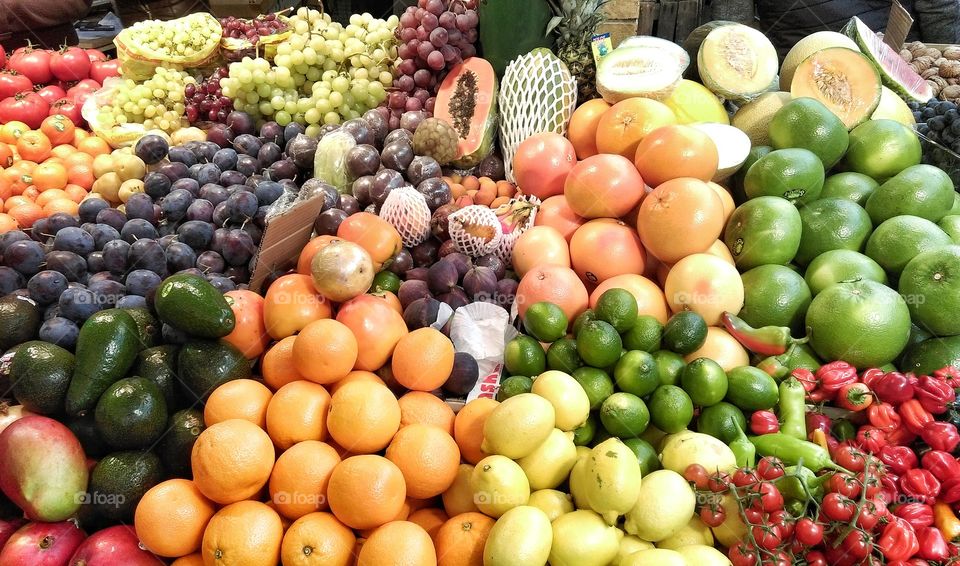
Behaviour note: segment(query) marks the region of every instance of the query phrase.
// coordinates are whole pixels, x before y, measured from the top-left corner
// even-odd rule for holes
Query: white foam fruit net
[[[424,195],[411,186],[401,186],[390,191],[379,212],[379,216],[395,227],[401,236],[403,245],[407,247],[413,247],[425,241],[430,235],[430,227],[431,213],[425,199]]]
[[[499,130],[506,175],[513,182],[512,161],[517,148],[522,141],[537,133],[550,132],[564,134],[575,107],[577,94],[576,81],[563,62],[550,51],[538,49],[517,58],[508,65],[504,73],[498,98],[498,103],[501,113]]]
[[[450,214],[449,219],[449,233],[457,251],[472,257],[478,257],[494,252],[502,242],[503,234],[499,218],[490,207],[479,205],[469,205]]]
[[[516,210],[517,203],[524,203],[529,206],[522,206],[517,214],[521,215],[515,219],[519,221],[511,232],[504,234],[495,253],[501,260],[509,264],[512,264],[512,254],[516,243],[522,234],[534,225],[536,214],[541,203],[540,199],[532,195],[522,195],[513,199],[501,207],[511,207]]]

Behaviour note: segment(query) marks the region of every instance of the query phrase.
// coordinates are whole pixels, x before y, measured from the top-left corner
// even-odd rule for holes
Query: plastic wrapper
[[[533,206],[523,206],[518,209],[518,223],[510,233],[504,233],[495,254],[508,265],[512,263],[512,254],[516,243],[522,234],[530,228],[534,226],[536,214],[541,203],[540,199],[532,195],[522,195],[513,199],[506,204],[498,208],[497,211],[503,208],[509,209],[514,207],[519,203],[528,203]]]
[[[355,138],[347,132],[341,131],[335,131],[325,135],[319,140],[314,160],[314,177],[319,179],[337,188],[340,193],[350,193],[352,186],[352,182],[346,168],[346,158],[349,151],[357,145]]]
[[[261,36],[256,44],[244,38],[223,37],[220,42],[220,53],[227,62],[237,62],[246,57],[261,57],[272,61],[276,54],[278,45],[289,38],[293,31],[288,27],[284,32],[265,36]],[[286,23],[289,19],[278,15],[278,19]]]
[[[266,219],[268,220],[285,212],[295,205],[298,200],[298,197],[301,191],[299,189],[295,190],[288,186],[281,195],[269,208],[266,215]]]
[[[457,351],[468,353],[476,359],[479,367],[479,378],[473,389],[466,397],[467,402],[480,397],[495,398],[500,385],[500,377],[503,367],[503,354],[506,344],[519,333],[511,324],[511,317],[505,309],[491,303],[477,302],[461,307],[456,310],[450,323],[449,335]]]
[[[215,66],[220,57],[220,41],[222,30],[218,21],[210,13],[195,13],[169,22],[151,21],[139,22],[133,26],[125,29],[115,38],[114,43],[117,49],[117,57],[120,61],[123,77],[135,80],[145,80],[152,76],[155,67],[162,65],[180,70],[202,68]],[[144,27],[149,25],[160,26],[170,25],[191,28],[205,28],[216,29],[216,33],[207,39],[203,47],[189,56],[177,56],[155,51],[143,42],[144,36]]]
[[[110,104],[120,86],[124,83],[122,78],[112,77],[106,80],[102,88],[88,97],[81,109],[81,114],[88,124],[91,131],[99,137],[103,139],[115,149],[133,145],[139,138],[148,133],[159,135],[171,142],[170,136],[162,130],[148,130],[143,124],[131,123],[115,126],[105,126],[100,119],[100,107]]]
[[[431,214],[424,195],[411,186],[404,186],[391,190],[379,212],[379,216],[395,227],[400,234],[404,247],[412,247],[421,243],[431,235],[430,225]]]

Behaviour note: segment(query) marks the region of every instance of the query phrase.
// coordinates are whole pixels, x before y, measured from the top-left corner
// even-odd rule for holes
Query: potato
[[[140,158],[134,155],[123,155],[115,157],[114,162],[115,172],[119,175],[122,181],[126,181],[134,179],[142,179],[146,173],[146,165]]]
[[[119,202],[119,191],[122,181],[117,173],[113,172],[108,172],[96,180],[93,185],[92,191],[101,194],[103,198],[113,203]]]

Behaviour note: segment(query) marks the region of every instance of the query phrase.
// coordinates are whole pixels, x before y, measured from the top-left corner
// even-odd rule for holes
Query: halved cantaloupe
[[[709,33],[718,28],[727,25],[734,25],[736,22],[724,20],[714,20],[703,24],[692,30],[682,44],[685,51],[690,55],[692,63],[687,69],[684,74],[684,78],[698,82],[702,82],[698,71],[697,56],[704,40]]]
[[[433,115],[451,124],[459,137],[457,159],[453,162],[456,167],[470,168],[476,166],[494,150],[493,144],[497,128],[497,79],[492,65],[485,59],[478,57],[470,57],[453,67],[442,82],[437,92]]]
[[[740,107],[732,117],[731,124],[746,133],[753,146],[767,146],[772,145],[769,134],[769,124],[774,114],[793,98],[789,92],[773,91],[762,94],[754,100]]]
[[[805,37],[796,43],[789,51],[783,61],[780,72],[780,87],[782,91],[789,91],[796,68],[813,53],[829,47],[846,47],[853,50],[860,51],[856,43],[844,34],[832,31],[819,31]]]
[[[791,94],[794,98],[809,97],[817,99],[839,117],[849,130],[869,119],[879,103],[881,95],[881,82],[879,74],[873,64],[859,52],[843,47],[833,47],[820,50],[807,58],[797,67],[791,85]]]
[[[703,41],[698,52],[698,70],[704,85],[721,97],[739,102],[749,101],[760,94],[776,88],[779,63],[776,50],[768,38],[760,31],[742,24],[733,24],[719,27],[710,32]]]

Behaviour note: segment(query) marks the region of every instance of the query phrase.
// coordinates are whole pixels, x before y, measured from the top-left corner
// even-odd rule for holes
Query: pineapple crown
[[[607,18],[600,8],[610,0],[548,0],[555,15],[549,22],[547,28],[547,34],[556,32],[563,42],[589,41],[599,25]]]

